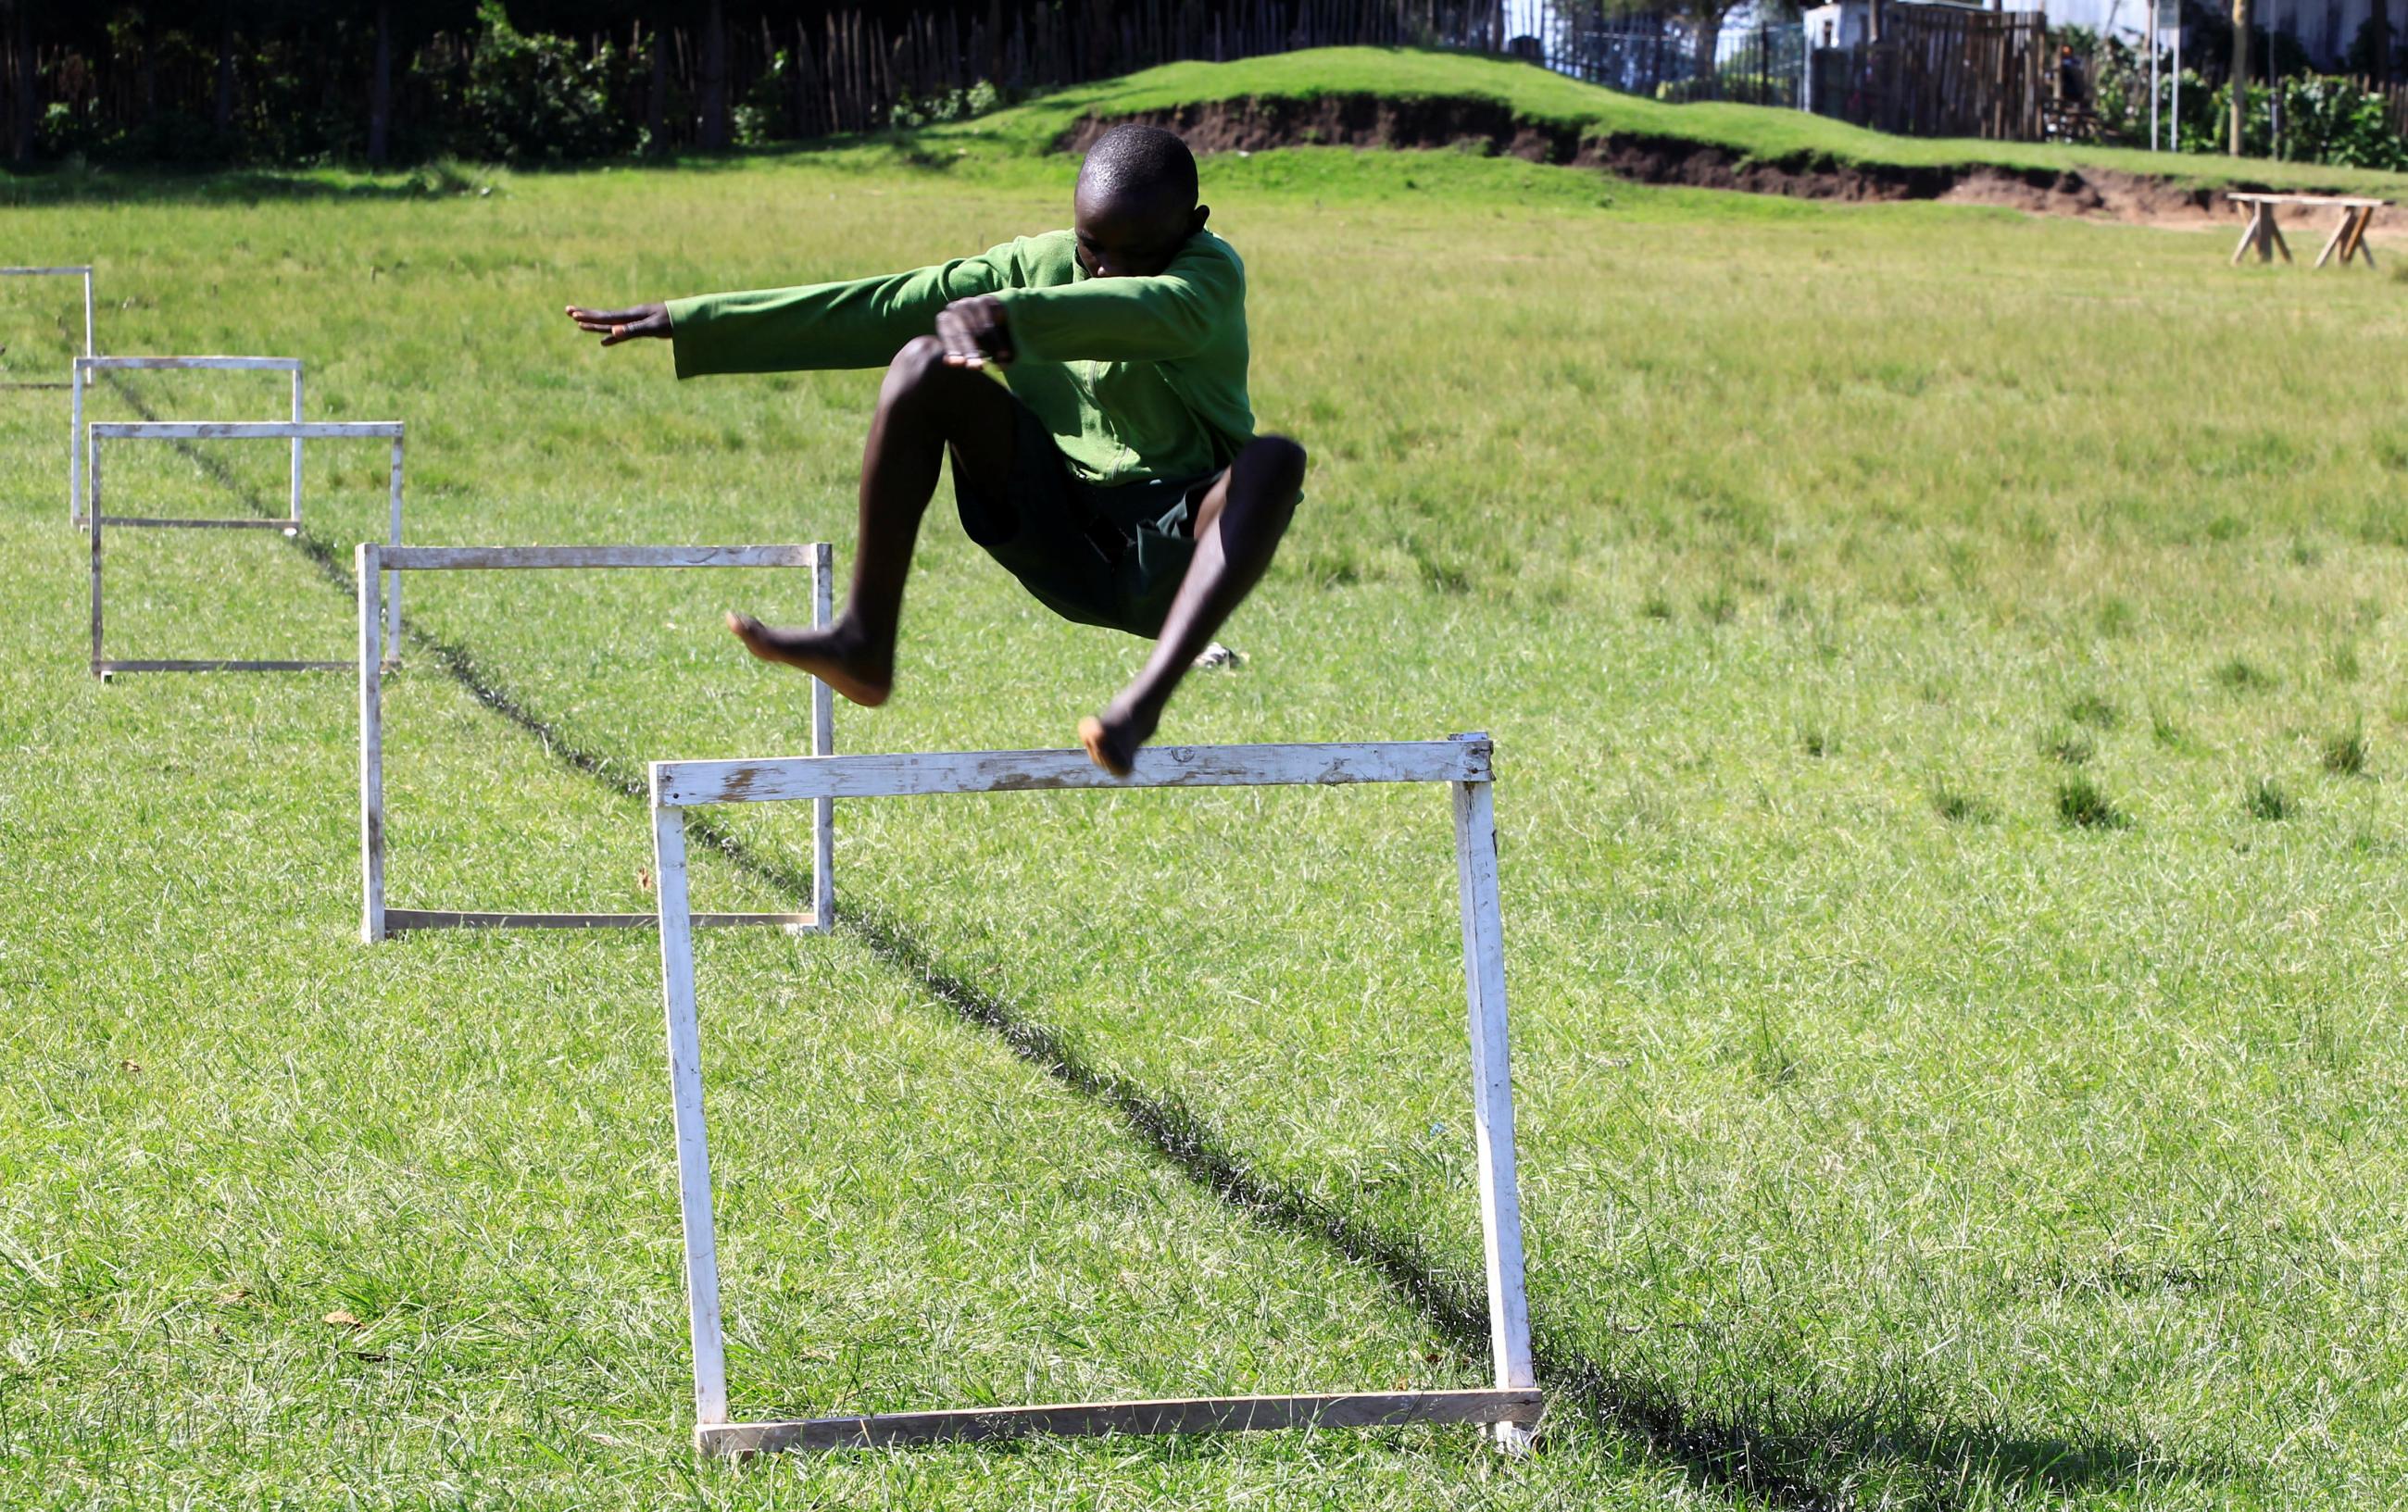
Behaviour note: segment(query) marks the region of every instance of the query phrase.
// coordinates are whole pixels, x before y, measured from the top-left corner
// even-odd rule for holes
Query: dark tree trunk
[[[728,146],[728,90],[727,44],[724,0],[710,0],[707,13],[702,45],[700,146],[713,151]]]
[[[650,36],[649,83],[647,105],[647,126],[650,151],[654,154],[666,154],[669,148],[666,126],[667,63],[668,40],[665,33],[656,25]]]
[[[219,43],[213,124],[222,136],[232,130],[234,107],[235,63],[234,34],[230,17],[222,21]]]
[[[391,77],[392,73],[391,0],[379,0],[376,11],[376,36],[370,97],[367,156],[371,168],[384,167],[389,158],[392,103]]]
[[[32,160],[39,119],[36,99],[37,78],[31,19],[32,0],[17,0],[12,8],[12,39],[14,58],[11,108],[11,159],[21,164]]]

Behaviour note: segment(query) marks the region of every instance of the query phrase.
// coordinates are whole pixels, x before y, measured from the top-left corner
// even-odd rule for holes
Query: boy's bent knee
[[[930,335],[913,338],[900,349],[889,365],[882,397],[890,404],[946,391],[965,378],[976,378],[968,370],[949,366],[944,361],[946,349],[939,339]]]

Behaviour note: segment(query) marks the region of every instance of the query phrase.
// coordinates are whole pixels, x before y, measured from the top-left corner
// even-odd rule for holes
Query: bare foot
[[[795,667],[817,678],[852,702],[864,706],[877,706],[887,701],[892,690],[892,665],[878,665],[863,651],[842,622],[824,630],[766,626],[751,616],[730,611],[725,616],[727,626],[751,653],[761,660]]]
[[[1082,718],[1078,729],[1080,741],[1093,762],[1116,777],[1130,776],[1137,752],[1155,730],[1156,717],[1124,709],[1116,703],[1100,717]]]

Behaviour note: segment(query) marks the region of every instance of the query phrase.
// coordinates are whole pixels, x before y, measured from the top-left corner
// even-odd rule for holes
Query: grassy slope
[[[1069,122],[1087,113],[1112,114],[1250,96],[1302,97],[1357,93],[1398,97],[1466,96],[1499,100],[1528,120],[1578,128],[1584,135],[1625,134],[1715,144],[1756,159],[1788,164],[1819,162],[1955,166],[1985,164],[2054,170],[2097,167],[2207,185],[2246,182],[2398,195],[2408,189],[2408,177],[2363,170],[2227,158],[2175,157],[2128,149],[1893,136],[1801,111],[1715,103],[1674,105],[1622,94],[1524,64],[1442,52],[1332,48],[1221,64],[1182,63],[1055,93],[963,128],[939,129],[932,137],[993,134],[1022,147],[1050,143]]]
[[[15,1505],[1452,1506],[2208,1506],[2392,1505],[2408,1487],[2401,992],[2408,429],[2365,382],[2402,336],[2396,281],[2229,269],[2199,238],[1923,207],[1844,208],[1598,187],[1593,175],[1453,155],[1296,151],[1207,164],[1216,221],[1249,255],[1259,409],[1314,449],[1313,506],[1231,636],[1254,661],[1190,690],[1165,735],[1185,740],[1496,734],[1533,1281],[1556,1417],[1546,1457],[1500,1467],[1459,1434],[858,1458],[745,1469],[690,1466],[652,946],[641,937],[352,940],[350,707],[339,678],[83,678],[81,545],[60,525],[57,394],[9,394],[0,475],[0,1502]],[[1198,1116],[1249,1172],[1385,1237],[1449,1295],[1474,1275],[1442,809],[1412,793],[845,805],[838,936],[710,940],[704,991],[738,1402],[754,1410],[1478,1376],[1477,1346],[1311,1228],[1247,1217],[1176,1171],[1112,1107],[1014,1057],[928,981],[1054,1029],[1080,1063]],[[662,353],[575,349],[555,327],[562,300],[772,283],[908,264],[1060,221],[1068,164],[982,153],[924,172],[882,147],[691,171],[520,177],[486,198],[143,195],[22,212],[23,257],[100,262],[109,347],[304,352],[319,414],[409,419],[418,540],[843,538],[867,375],[668,385]],[[709,617],[778,587],[683,578],[415,585],[412,614],[549,725],[536,740],[415,659],[390,705],[396,902],[639,907],[641,808],[553,758],[566,745],[611,763],[799,747],[798,690],[725,650]],[[1135,644],[1051,622],[958,539],[939,508],[914,590],[899,700],[841,725],[844,749],[1054,744],[1133,666]],[[113,646],[162,653],[341,646],[342,593],[273,540],[115,547]],[[170,455],[112,472],[128,496],[223,511],[277,499],[272,458],[214,475]],[[339,546],[376,519],[377,459],[325,448],[312,464],[316,530]],[[792,815],[734,816],[772,873],[709,867],[703,900],[758,904],[806,850]],[[60,296],[8,290],[14,375],[55,365]],[[174,414],[272,407],[273,394],[153,380],[139,392]],[[2085,830],[2058,818],[2071,785],[2095,783],[2130,824]],[[2373,751],[2364,776],[2326,764],[2353,730]],[[2269,779],[2293,806],[2269,820],[2246,802]]]

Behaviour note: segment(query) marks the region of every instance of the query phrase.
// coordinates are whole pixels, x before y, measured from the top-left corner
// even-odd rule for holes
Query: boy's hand
[[[571,305],[565,311],[581,331],[601,335],[604,348],[639,337],[667,338],[672,335],[671,321],[665,304],[655,303],[617,310],[600,311]]]
[[[1009,364],[1015,356],[1003,303],[992,295],[978,295],[952,302],[938,314],[935,333],[945,347],[945,361],[949,365],[977,368],[991,363],[1000,365]]]

